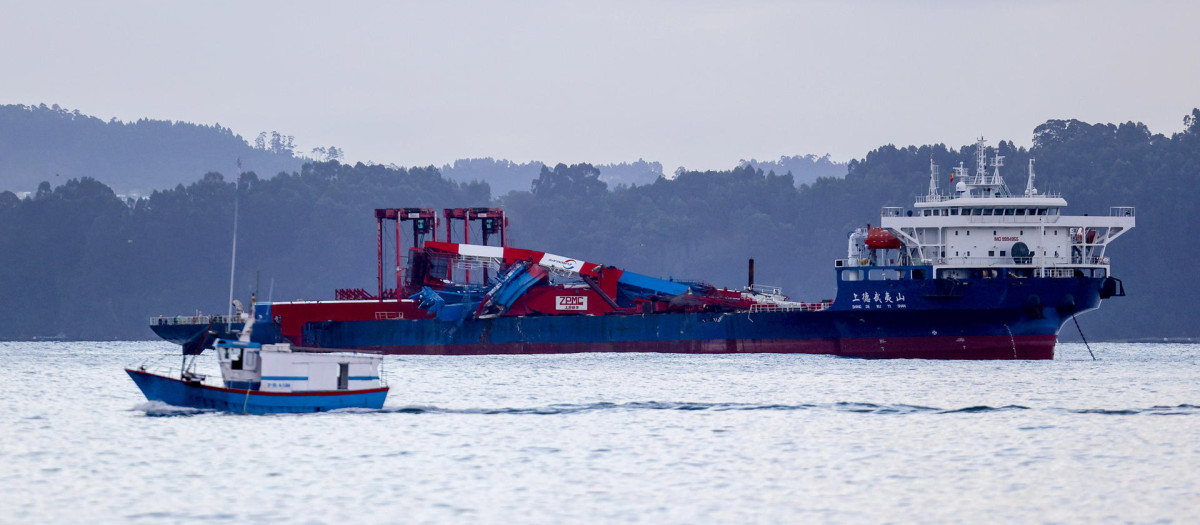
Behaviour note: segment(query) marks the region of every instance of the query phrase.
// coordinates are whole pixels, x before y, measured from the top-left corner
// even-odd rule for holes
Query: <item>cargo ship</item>
[[[350,351],[396,354],[470,355],[599,352],[739,353],[803,353],[865,358],[981,359],[1053,359],[1059,331],[1076,315],[1098,308],[1102,300],[1125,294],[1122,282],[1111,275],[1107,245],[1136,225],[1133,206],[1112,206],[1107,216],[1064,216],[1067,203],[1061,195],[1038,192],[1031,159],[1024,192],[1010,192],[999,170],[1004,157],[986,159],[983,139],[979,139],[974,173],[961,164],[952,170],[952,190],[941,193],[937,166],[931,162],[928,192],[908,207],[883,207],[878,225],[857,229],[849,234],[846,257],[832,262],[838,291],[833,299],[808,302],[791,300],[780,289],[755,284],[751,259],[746,287],[735,289],[697,282],[662,279],[599,263],[508,246],[504,210],[492,208],[447,209],[439,216],[429,208],[377,209],[378,291],[338,290],[334,301],[255,303],[255,340],[262,343],[291,343],[299,352]],[[396,288],[385,289],[384,232],[394,223]],[[462,242],[452,242],[454,221],[463,221]],[[411,223],[410,246],[405,254],[400,233]],[[482,243],[471,244],[470,231],[477,221]],[[445,225],[445,240],[436,239],[442,220]]]

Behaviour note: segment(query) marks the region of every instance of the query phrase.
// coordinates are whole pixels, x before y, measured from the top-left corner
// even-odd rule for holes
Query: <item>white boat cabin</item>
[[[369,390],[383,387],[385,383],[381,373],[382,356],[344,353],[315,353],[293,352],[290,344],[260,344],[249,341],[253,318],[245,314],[246,323],[239,340],[218,340],[215,347],[224,383],[226,388],[256,390],[266,392],[300,392]]]

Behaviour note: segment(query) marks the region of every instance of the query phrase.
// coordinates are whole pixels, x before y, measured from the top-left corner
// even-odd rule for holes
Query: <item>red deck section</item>
[[[387,300],[383,301],[338,301],[318,302],[272,303],[272,314],[280,325],[281,335],[294,344],[300,344],[304,325],[309,322],[400,319],[425,319],[433,317],[419,308],[417,302],[410,300]]]

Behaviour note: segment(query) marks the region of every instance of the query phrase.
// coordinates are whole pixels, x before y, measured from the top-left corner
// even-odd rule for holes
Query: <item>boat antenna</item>
[[[1032,196],[1037,194],[1037,191],[1034,187],[1035,172],[1034,171],[1034,159],[1030,158],[1028,162],[1028,172],[1027,185],[1025,191],[1025,196]]]
[[[230,281],[229,293],[228,312],[226,319],[227,326],[226,331],[228,334],[232,329],[233,302],[234,290],[234,282],[236,263],[237,237],[239,208],[239,196],[238,187],[240,180],[240,173],[242,165],[240,157],[237,163],[239,171],[238,180],[235,180],[235,209],[233,227]]]
[[[938,173],[938,166],[934,163],[932,155],[930,157],[930,171],[929,196],[932,198],[937,196],[939,192],[937,181]]]
[[[986,155],[985,140],[983,136],[981,136],[977,139],[976,148],[976,175],[974,183],[977,184],[987,184],[986,179]]]

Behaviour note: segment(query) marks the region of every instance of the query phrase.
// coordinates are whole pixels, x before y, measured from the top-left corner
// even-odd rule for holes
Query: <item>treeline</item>
[[[948,188],[948,168],[962,162],[973,169],[975,146],[883,146],[848,164],[846,177],[826,177],[798,186],[792,176],[745,166],[726,171],[684,172],[643,185],[608,185],[600,169],[588,164],[541,166],[529,188],[495,197],[488,184],[451,182],[434,168],[402,168],[321,162],[266,179],[246,172],[236,181],[211,172],[192,185],[156,192],[143,201],[124,202],[94,178],[77,179],[55,187],[45,184],[27,199],[0,192],[0,284],[6,292],[0,299],[0,338],[17,339],[62,333],[71,338],[151,338],[145,323],[150,315],[224,311],[228,290],[228,269],[235,202],[240,216],[236,293],[245,299],[253,288],[278,300],[331,298],[334,287],[374,288],[375,228],[370,211],[375,207],[503,205],[512,219],[513,244],[656,275],[706,280],[720,286],[744,285],[747,258],[756,258],[757,282],[782,285],[794,298],[812,300],[833,297],[832,260],[845,256],[846,234],[854,228],[878,223],[880,206],[907,206],[927,188],[930,159],[942,167],[941,185]],[[1198,109],[1185,119],[1185,130],[1170,136],[1151,133],[1143,124],[1094,124],[1056,119],[1037,127],[1031,150],[1002,141],[986,153],[1007,156],[1003,173],[1014,192],[1023,189],[1028,159],[1035,158],[1039,190],[1063,193],[1075,214],[1107,214],[1109,205],[1138,206],[1138,228],[1115,242],[1108,252],[1130,295],[1080,319],[1090,340],[1200,336],[1200,324],[1189,302],[1198,291],[1183,265],[1200,255],[1190,234],[1200,223],[1194,200],[1200,188],[1200,113]]]
[[[464,182],[480,181],[488,183],[494,196],[500,197],[515,191],[528,191],[533,181],[539,177],[540,172],[545,166],[542,162],[534,161],[519,163],[504,159],[487,158],[460,159],[451,164],[446,164],[441,167],[441,173],[452,180]],[[662,163],[640,160],[629,162],[595,165],[600,171],[599,179],[610,186],[633,185],[642,185],[652,183],[658,178],[664,176]]]
[[[31,193],[43,180],[63,185],[68,179],[88,177],[103,181],[120,193],[145,195],[154,190],[194,180],[197,175],[213,170],[233,173],[237,171],[239,159],[243,168],[264,173],[290,172],[298,170],[305,160],[294,153],[291,138],[278,133],[262,134],[255,140],[257,147],[220,125],[200,125],[184,122],[144,119],[129,123],[113,119],[107,121],[72,110],[42,104],[37,106],[0,105],[0,190]]]
[[[244,302],[262,275],[260,293],[265,297],[273,291],[274,299],[331,299],[334,286],[359,286],[374,289],[375,261],[373,208],[397,205],[439,207],[488,205],[491,197],[485,184],[461,184],[447,181],[433,168],[399,169],[325,162],[306,164],[300,172],[261,179],[253,172],[243,173],[236,182],[212,171],[193,184],[151,194],[147,199],[123,202],[108,187],[92,178],[75,179],[52,189],[44,183],[35,194],[21,201],[10,192],[0,193],[0,290],[0,339],[24,339],[62,334],[73,339],[138,339],[152,337],[146,326],[149,316],[226,312],[235,204],[238,214],[238,268],[235,291]]]
[[[806,184],[811,183],[822,177],[843,177],[847,172],[847,164],[833,161],[828,154],[819,157],[815,155],[809,155],[781,156],[778,160],[770,161],[760,161],[756,159],[743,160],[739,163],[739,167],[749,166],[753,168],[769,172],[782,173],[791,173],[797,184]]]

